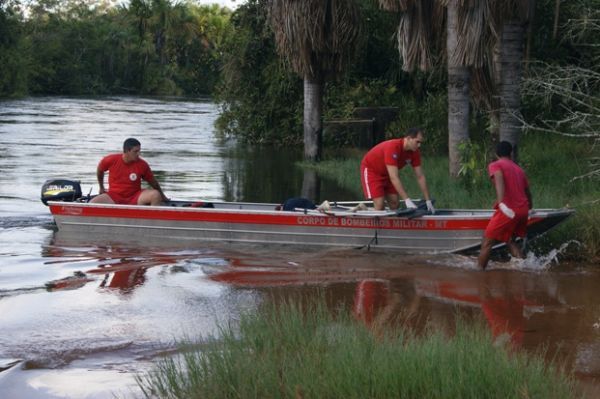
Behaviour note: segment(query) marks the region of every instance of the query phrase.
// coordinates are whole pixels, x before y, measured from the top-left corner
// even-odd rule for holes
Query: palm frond
[[[494,12],[498,17],[500,22],[507,20],[516,20],[525,23],[529,21],[530,17],[530,13],[532,9],[531,4],[534,0],[494,0]]]
[[[432,55],[431,51],[433,40],[433,26],[432,21],[434,14],[434,0],[407,0],[401,3],[402,14],[400,20],[397,33],[398,47],[403,63],[403,70],[408,71],[412,71],[417,67],[421,70],[425,71],[430,69],[432,64]]]
[[[272,0],[270,6],[270,17],[278,51],[290,65],[294,71],[303,77],[316,78],[338,73],[354,53],[360,34],[360,27],[359,8],[354,0]]]

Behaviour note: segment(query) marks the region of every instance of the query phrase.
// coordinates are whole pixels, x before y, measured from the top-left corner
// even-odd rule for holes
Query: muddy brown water
[[[176,199],[236,200],[277,202],[299,194],[307,177],[291,163],[300,154],[240,147],[217,139],[211,127],[219,109],[209,101],[185,101],[114,97],[97,99],[41,98],[0,103],[0,398],[93,398],[130,397],[140,395],[133,376],[150,369],[157,360],[176,351],[178,339],[217,335],[219,323],[237,319],[242,312],[255,309],[266,302],[300,296],[307,299],[323,293],[332,309],[342,304],[367,325],[394,323],[402,314],[418,329],[428,322],[451,332],[458,313],[480,320],[489,327],[494,340],[531,353],[544,349],[548,360],[558,362],[574,373],[589,397],[600,397],[600,271],[596,265],[562,263],[558,250],[530,255],[526,261],[494,261],[489,272],[476,271],[474,257],[459,255],[411,256],[354,249],[337,250],[219,244],[169,245],[153,242],[116,242],[106,239],[66,236],[56,231],[46,208],[39,201],[40,186],[45,179],[62,176],[80,178],[84,191],[95,190],[95,165],[104,153],[117,151],[124,138],[131,136],[141,139],[143,154],[158,175],[168,195]],[[329,182],[319,182],[318,199],[346,198],[344,193]]]

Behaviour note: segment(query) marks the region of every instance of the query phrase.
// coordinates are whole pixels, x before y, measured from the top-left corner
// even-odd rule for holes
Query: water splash
[[[552,249],[546,254],[536,254],[532,252],[527,253],[525,259],[511,258],[508,262],[494,261],[490,261],[486,270],[509,270],[526,271],[541,272],[549,270],[552,266],[559,264],[559,256],[567,250],[571,245],[582,246],[580,242],[576,240],[571,240],[564,243],[558,248]],[[480,270],[477,263],[477,256],[456,254],[449,254],[449,255],[426,259],[425,262],[429,264],[468,270]]]
[[[526,258],[523,259],[513,258],[508,262],[499,267],[496,262],[495,268],[530,271],[540,272],[549,270],[554,265],[559,265],[559,256],[567,250],[567,248],[573,244],[578,246],[582,245],[578,240],[571,240],[564,243],[558,248],[553,249],[546,254],[541,254],[537,255],[532,252],[527,253]]]
[[[462,269],[471,270],[479,269],[477,262],[477,257],[467,255],[455,254],[449,254],[438,257],[433,257],[425,259],[424,260],[426,263],[439,266],[449,267]]]

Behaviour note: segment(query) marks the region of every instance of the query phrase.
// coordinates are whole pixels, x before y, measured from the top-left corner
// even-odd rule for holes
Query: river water
[[[133,376],[150,369],[156,361],[176,351],[178,339],[218,335],[218,326],[268,302],[298,295],[308,297],[324,293],[333,307],[343,304],[367,324],[391,322],[398,314],[408,315],[417,327],[427,322],[451,330],[457,313],[484,320],[495,340],[531,353],[545,348],[547,357],[572,370],[589,398],[600,394],[600,270],[592,265],[560,264],[553,252],[532,256],[523,262],[493,262],[489,272],[476,271],[474,257],[456,255],[406,256],[358,250],[311,250],[220,244],[165,246],[99,241],[89,237],[63,237],[54,227],[47,209],[39,200],[41,186],[47,178],[68,177],[81,180],[83,191],[96,193],[95,168],[102,155],[119,150],[126,137],[137,137],[142,143],[142,155],[150,164],[168,196],[183,200],[229,200],[277,202],[302,194],[308,180],[315,181],[293,165],[301,152],[245,147],[217,138],[213,126],[219,108],[209,101],[167,100],[124,97],[96,98],[40,98],[0,102],[0,398],[103,398],[140,396]],[[312,187],[315,200],[347,199],[349,195],[325,180]]]

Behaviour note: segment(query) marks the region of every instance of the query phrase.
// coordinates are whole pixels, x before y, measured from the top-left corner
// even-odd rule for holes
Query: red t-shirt
[[[488,168],[488,172],[491,178],[493,178],[494,173],[499,170],[502,172],[505,188],[504,197],[502,200],[510,209],[529,209],[529,205],[526,193],[526,190],[529,186],[528,180],[525,173],[517,164],[510,160],[503,158],[489,164]]]
[[[126,198],[131,197],[141,190],[141,180],[143,179],[147,181],[153,179],[153,174],[147,162],[140,158],[135,162],[125,163],[122,158],[123,154],[112,154],[103,158],[99,163],[98,168],[105,172],[109,171],[109,176],[108,180],[109,184],[108,193],[115,193],[122,197]]]
[[[371,171],[383,176],[387,176],[388,174],[386,165],[396,166],[401,169],[408,164],[416,167],[421,165],[420,151],[406,151],[403,149],[404,143],[404,138],[398,139],[391,139],[378,144],[370,150],[364,157],[362,161],[362,166],[366,167]]]

